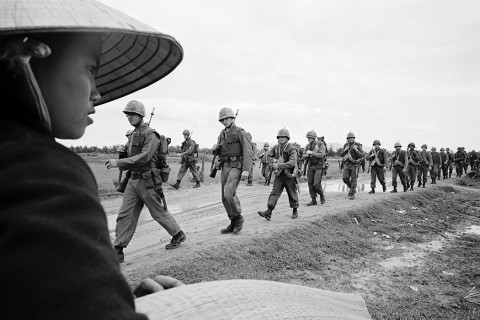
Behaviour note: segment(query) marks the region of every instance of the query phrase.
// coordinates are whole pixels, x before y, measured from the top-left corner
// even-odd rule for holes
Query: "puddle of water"
[[[469,227],[467,227],[467,231],[466,229],[465,233],[469,233],[473,234],[480,235],[480,226],[473,225]]]

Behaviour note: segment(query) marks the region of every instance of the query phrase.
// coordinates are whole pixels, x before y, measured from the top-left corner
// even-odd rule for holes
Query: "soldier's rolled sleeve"
[[[118,167],[119,167],[125,170],[134,170],[145,165],[150,162],[158,148],[160,143],[159,139],[153,131],[146,136],[144,144],[140,153],[134,156],[128,158],[122,159],[117,160]]]

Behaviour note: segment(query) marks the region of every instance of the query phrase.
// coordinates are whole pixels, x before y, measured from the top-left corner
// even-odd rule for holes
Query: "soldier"
[[[221,230],[222,234],[232,233],[236,234],[242,230],[244,219],[241,214],[242,210],[236,192],[240,179],[248,177],[251,168],[253,156],[251,142],[244,129],[235,125],[235,115],[232,109],[228,108],[222,108],[219,113],[219,120],[225,128],[221,131],[216,144],[213,147],[214,152],[219,153],[220,159],[216,167],[221,170],[221,183],[222,201],[231,222],[227,227]]]
[[[298,216],[298,210],[299,204],[298,199],[296,175],[297,165],[297,149],[292,144],[288,143],[290,136],[289,131],[284,128],[279,130],[277,137],[278,143],[269,151],[269,156],[277,160],[272,165],[275,177],[272,190],[269,196],[266,211],[258,211],[258,214],[269,221],[279,198],[285,187],[289,200],[290,206],[293,210],[291,218],[295,220]]]
[[[432,160],[432,166],[430,171],[430,175],[432,180],[432,184],[436,184],[437,176],[439,179],[439,173],[441,169],[441,158],[440,154],[436,151],[436,147],[432,147],[431,149],[431,153],[430,153]]]
[[[445,148],[442,147],[440,150],[441,166],[441,168],[443,179],[447,179],[448,177],[448,156],[446,152],[445,153]],[[440,178],[440,170],[439,172],[439,180]]]
[[[347,135],[347,141],[344,145],[341,155],[343,158],[343,172],[342,179],[349,189],[349,194],[348,192],[349,199],[353,200],[355,197],[356,188],[357,186],[358,168],[361,162],[365,155],[362,149],[362,145],[355,141],[355,136],[353,132],[349,132]]]
[[[178,248],[182,242],[186,240],[186,235],[166,207],[165,203],[162,204],[161,178],[159,169],[156,168],[159,156],[157,152],[160,142],[156,132],[144,122],[145,108],[141,102],[134,100],[127,103],[123,111],[129,122],[135,129],[131,135],[126,147],[126,157],[122,159],[109,159],[105,163],[108,169],[119,167],[124,170],[129,170],[131,177],[126,186],[117,218],[115,231],[116,237],[113,244],[121,263],[124,259],[123,249],[127,247],[133,236],[137,225],[139,216],[145,204],[152,217],[172,236],[172,240],[165,246],[167,250]]]
[[[182,143],[181,148],[182,151],[181,156],[181,166],[177,178],[176,183],[170,185],[176,189],[178,189],[183,178],[189,169],[195,179],[196,183],[192,188],[196,188],[200,187],[200,179],[199,175],[197,171],[196,162],[194,157],[194,153],[196,148],[196,144],[194,140],[190,136],[190,131],[186,128],[182,133],[185,139]]]
[[[478,159],[478,154],[474,151],[476,150],[472,150],[468,156],[468,159],[470,163],[471,169],[471,171],[475,171],[477,169]]]
[[[253,170],[255,166],[255,162],[257,159],[257,148],[256,143],[253,142],[251,134],[248,132],[246,133],[252,143],[252,166],[249,172],[249,174],[247,180],[247,186],[252,186],[253,178]]]
[[[261,162],[261,171],[262,175],[265,179],[265,181],[264,185],[268,185],[267,184],[268,175],[270,171],[270,167],[273,161],[271,157],[268,155],[269,147],[269,143],[265,141],[262,152],[259,157],[259,158]]]
[[[457,177],[461,177],[463,173],[465,159],[465,155],[461,147],[459,147],[458,146],[457,151],[454,155],[454,159],[456,171],[456,175]]]
[[[323,175],[324,165],[325,160],[326,156],[326,149],[324,143],[320,143],[316,140],[317,136],[316,131],[312,130],[307,132],[306,137],[308,139],[308,143],[305,147],[304,160],[304,165],[307,166],[307,179],[311,201],[306,205],[309,206],[317,205],[316,197],[318,193],[320,196],[320,200],[321,204],[325,204],[325,199],[323,189],[321,184]]]
[[[468,163],[469,165],[468,157],[468,153],[466,151],[465,147],[462,147],[462,150],[464,154],[464,173],[466,174],[468,170]]]
[[[449,147],[446,148],[446,152],[448,159],[448,178],[451,178],[451,175],[453,171],[454,156],[452,152],[451,152]]]
[[[418,187],[422,187],[422,184],[424,189],[427,181],[428,175],[428,171],[431,170],[432,165],[432,161],[430,153],[426,152],[427,148],[428,148],[426,144],[423,144],[421,147],[422,150],[419,152],[420,164],[418,170],[417,177],[418,183]]]
[[[420,167],[420,158],[419,154],[415,149],[415,144],[414,142],[410,142],[408,146],[407,155],[408,159],[407,174],[407,186],[409,186],[411,191],[413,191],[416,178],[416,170],[417,172],[419,165]]]
[[[132,291],[123,275],[110,239],[106,216],[98,195],[98,186],[92,171],[82,158],[54,139],[80,139],[93,122],[95,110],[102,105],[134,92],[161,79],[175,69],[182,60],[183,50],[175,39],[98,2],[51,0],[43,2],[41,10],[34,1],[0,1],[0,90],[2,98],[1,136],[0,145],[5,152],[0,153],[0,181],[9,183],[0,191],[1,246],[0,282],[3,288],[0,292],[1,319],[147,319],[145,315],[136,312]],[[124,59],[131,53],[138,53],[138,59]]]
[[[387,169],[387,163],[388,159],[387,155],[386,150],[380,147],[381,144],[379,140],[373,140],[373,148],[368,155],[369,166],[367,172],[371,172],[371,190],[369,194],[375,193],[376,182],[377,176],[379,181],[382,186],[384,193],[386,190],[385,173]]]
[[[393,188],[392,193],[397,193],[397,175],[398,175],[402,184],[404,188],[404,192],[408,191],[407,190],[407,183],[405,177],[405,173],[407,172],[408,162],[407,155],[405,151],[401,150],[402,146],[400,142],[396,142],[394,146],[395,150],[390,157],[390,160],[392,164],[392,184]]]

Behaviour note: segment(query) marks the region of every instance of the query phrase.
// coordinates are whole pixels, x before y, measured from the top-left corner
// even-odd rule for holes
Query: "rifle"
[[[151,121],[154,114],[155,107],[154,107],[151,113],[150,118],[147,124],[150,126]]]
[[[218,169],[215,165],[216,159],[219,153],[217,148],[213,153],[214,157],[213,157],[210,170],[211,172],[211,174],[209,175],[211,178],[215,178],[217,173]]]
[[[267,180],[267,185],[268,187],[271,181],[271,178],[274,171],[273,164],[274,163],[278,162],[277,161],[275,158],[274,160],[271,167],[270,168]]]
[[[305,155],[305,157],[303,165],[303,173],[302,171],[303,176],[306,176],[307,169],[308,163],[308,155]]]

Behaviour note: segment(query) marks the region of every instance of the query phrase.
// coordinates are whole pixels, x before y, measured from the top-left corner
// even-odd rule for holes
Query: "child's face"
[[[93,104],[101,98],[94,81],[100,58],[102,45],[102,35],[92,33],[69,33],[69,34],[53,36],[50,42],[48,37],[44,42],[52,48],[52,55],[43,59],[31,59],[32,69],[38,82],[49,112],[54,136],[63,139],[77,139],[83,136],[87,126],[94,122],[88,115],[95,112]]]

